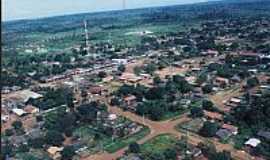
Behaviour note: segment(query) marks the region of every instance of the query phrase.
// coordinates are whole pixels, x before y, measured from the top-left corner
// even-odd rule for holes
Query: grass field
[[[162,134],[164,135],[160,135],[148,141],[141,146],[141,149],[144,154],[148,154],[153,152],[162,152],[169,148],[173,147],[175,144],[177,140],[176,137],[173,136],[169,134]]]
[[[116,141],[111,142],[104,146],[104,148],[107,152],[112,153],[116,152],[116,151],[129,145],[130,143],[135,142],[140,139],[144,137],[148,134],[150,133],[150,132],[149,128],[145,128],[147,127],[144,128],[139,132],[135,134],[125,138],[121,138],[114,140]]]
[[[122,138],[111,139],[113,138],[104,134],[97,132],[90,126],[84,126],[79,128],[73,133],[77,136],[80,137],[81,141],[86,144],[89,149],[90,152],[93,153],[103,150],[104,150],[110,153],[113,153],[117,151],[122,148],[126,147],[127,146],[131,143],[136,141],[144,137],[151,132],[150,131],[149,129],[145,127],[140,131],[139,132],[129,136]],[[98,139],[96,137],[95,139],[95,134],[99,134],[100,135]]]

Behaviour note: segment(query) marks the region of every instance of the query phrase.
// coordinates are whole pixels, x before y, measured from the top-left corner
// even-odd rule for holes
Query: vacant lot
[[[190,120],[192,121],[185,122],[177,126],[177,129],[183,129],[188,130],[188,131],[197,133],[199,131],[203,124],[203,122],[201,118],[198,118],[194,119]]]
[[[172,148],[175,144],[177,140],[173,135],[168,134],[165,134],[157,136],[143,144],[142,147],[142,149],[143,153],[148,154],[153,152],[162,152],[169,148]]]

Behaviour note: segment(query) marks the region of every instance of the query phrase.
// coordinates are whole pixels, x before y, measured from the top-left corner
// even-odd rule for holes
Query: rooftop
[[[249,140],[245,142],[245,145],[248,145],[252,147],[256,147],[262,142],[258,139],[254,138],[250,138]]]

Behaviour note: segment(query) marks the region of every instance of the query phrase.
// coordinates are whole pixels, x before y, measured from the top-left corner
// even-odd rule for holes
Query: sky
[[[96,12],[101,11],[114,10],[118,10],[123,8],[123,0],[2,0],[2,20],[6,21],[22,19],[29,19],[62,15],[80,13]],[[206,0],[126,0],[126,7],[127,9],[148,7],[161,6],[180,4],[194,3],[208,1]]]

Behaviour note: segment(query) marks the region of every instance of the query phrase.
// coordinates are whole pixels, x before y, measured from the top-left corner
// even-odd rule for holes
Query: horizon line
[[[32,21],[46,19],[58,17],[73,16],[84,14],[96,14],[100,13],[115,12],[122,12],[132,10],[146,9],[157,8],[169,7],[178,6],[194,5],[198,4],[209,3],[209,1],[208,0],[204,2],[195,2],[182,4],[178,4],[166,5],[156,6],[140,7],[134,8],[118,9],[104,10],[96,11],[90,12],[92,11],[87,12],[89,11],[76,12],[63,14],[58,14],[50,16],[44,16],[29,18],[17,18],[9,20],[3,20],[3,18],[2,16],[3,23],[17,22],[22,21]],[[220,0],[215,0],[218,1],[222,1]]]

